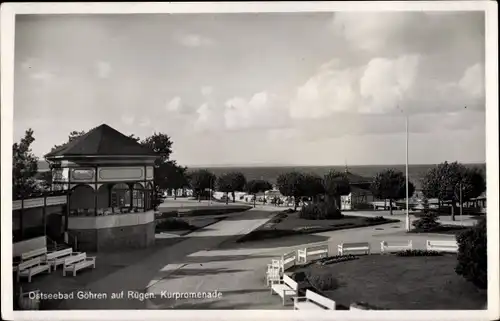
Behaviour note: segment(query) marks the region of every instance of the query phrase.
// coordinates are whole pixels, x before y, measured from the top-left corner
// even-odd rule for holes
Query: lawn
[[[485,290],[480,290],[455,273],[454,269],[457,263],[456,255],[450,254],[439,256],[403,257],[392,255],[376,255],[362,256],[355,260],[342,262],[323,266],[314,264],[296,270],[317,279],[318,275],[329,275],[336,279],[331,283],[333,288],[322,291],[314,289],[314,291],[330,298],[341,306],[348,307],[355,302],[365,302],[379,309],[404,310],[458,310],[481,309],[485,308],[487,295]]]
[[[332,220],[311,220],[300,218],[298,212],[293,213],[281,213],[267,224],[241,238],[237,242],[243,242],[274,238],[300,234],[307,234],[338,230],[378,225],[383,224],[399,222],[398,220],[387,219],[380,217],[371,218],[363,217],[349,216],[345,215],[341,218]]]

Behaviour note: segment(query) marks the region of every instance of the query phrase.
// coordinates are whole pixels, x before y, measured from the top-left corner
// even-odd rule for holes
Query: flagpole
[[[409,115],[405,114],[406,132],[406,185],[406,229],[409,233],[410,229],[410,225],[409,208],[409,175],[408,170],[409,164],[408,166],[409,157],[408,153],[409,147],[408,148],[409,142],[409,121],[408,116]]]

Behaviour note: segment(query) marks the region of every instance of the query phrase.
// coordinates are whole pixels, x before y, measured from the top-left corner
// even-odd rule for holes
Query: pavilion
[[[153,204],[154,190],[154,163],[157,157],[153,151],[107,125],[103,124],[91,130],[87,133],[52,151],[44,156],[50,165],[52,173],[52,192],[56,191],[67,194],[67,200],[64,209],[60,214],[59,227],[52,227],[48,230],[63,231],[67,239],[77,239],[79,251],[99,251],[116,250],[124,248],[143,248],[155,243],[155,220]]]

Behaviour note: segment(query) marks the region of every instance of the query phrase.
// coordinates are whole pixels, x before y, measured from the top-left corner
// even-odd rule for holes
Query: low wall
[[[45,247],[47,247],[47,241],[45,236],[40,236],[42,237],[38,237],[18,242],[14,243],[13,242],[12,256],[14,257],[21,256],[22,253],[28,252],[37,249]]]
[[[106,251],[113,251],[127,249],[144,248],[155,244],[155,232],[154,211],[147,211],[149,212],[122,214],[92,217],[70,217],[68,223],[68,227],[72,234],[77,236],[78,244],[78,250],[83,251],[95,252]]]

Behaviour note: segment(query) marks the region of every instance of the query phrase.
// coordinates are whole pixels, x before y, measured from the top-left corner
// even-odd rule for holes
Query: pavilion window
[[[112,208],[114,213],[122,213],[126,212],[130,207],[131,201],[131,196],[130,189],[128,185],[124,183],[120,183],[115,185],[114,185],[111,191]]]
[[[142,185],[137,183],[133,185],[132,202],[132,207],[135,209],[140,209],[144,210],[145,206],[145,193],[144,189]]]

